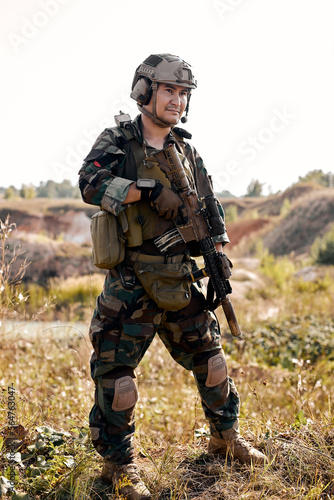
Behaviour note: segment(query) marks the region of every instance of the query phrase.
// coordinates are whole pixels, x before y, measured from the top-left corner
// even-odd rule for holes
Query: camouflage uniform
[[[220,329],[215,315],[207,310],[204,292],[200,281],[191,285],[191,300],[189,305],[178,311],[170,311],[159,308],[146,292],[135,275],[131,275],[133,288],[127,289],[121,279],[117,267],[107,272],[103,290],[98,298],[90,328],[90,336],[94,349],[91,361],[91,374],[96,386],[95,403],[90,413],[90,426],[93,444],[101,455],[115,464],[126,464],[133,460],[134,408],[138,398],[134,371],[157,333],[174,359],[183,367],[192,371],[200,394],[205,415],[210,424],[211,434],[218,438],[222,437],[222,432],[238,426],[239,397],[232,379],[228,376],[226,362],[220,342]],[[85,202],[101,206],[116,215],[123,209],[122,203],[126,198],[129,186],[134,181],[126,177],[130,165],[134,159],[120,128],[116,127],[104,131],[98,138],[80,171],[79,185]],[[199,196],[204,196],[212,193],[212,187],[201,158],[191,145],[178,136],[182,143],[182,148],[190,164]],[[139,146],[144,144],[141,132],[140,116],[132,122],[132,131]],[[124,405],[119,391],[122,384],[130,396]],[[228,242],[228,237],[225,233],[215,237],[214,241]],[[171,131],[167,143],[176,142]],[[155,150],[146,147],[143,157]],[[189,260],[186,247],[181,250]],[[197,268],[196,263],[192,260],[193,269]]]

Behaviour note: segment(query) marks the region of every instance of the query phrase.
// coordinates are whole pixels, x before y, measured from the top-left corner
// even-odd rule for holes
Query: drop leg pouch
[[[178,263],[149,263],[137,261],[133,266],[135,272],[142,285],[147,293],[156,303],[160,307],[167,310],[174,311],[179,310],[185,307],[189,304],[191,299],[190,283],[185,276],[191,272],[192,266],[190,261]]]

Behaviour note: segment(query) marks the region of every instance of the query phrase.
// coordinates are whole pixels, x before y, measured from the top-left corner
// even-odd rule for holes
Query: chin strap
[[[152,85],[152,97],[153,111],[152,113],[147,110],[144,106],[138,103],[137,104],[138,107],[141,112],[145,115],[152,119],[155,124],[162,128],[166,128],[173,127],[176,125],[173,123],[169,123],[165,122],[159,118],[158,117],[156,111],[156,102],[157,90],[158,86],[157,82],[153,82]]]

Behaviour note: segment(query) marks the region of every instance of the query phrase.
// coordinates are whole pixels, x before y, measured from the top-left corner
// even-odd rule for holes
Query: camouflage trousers
[[[92,441],[99,454],[116,464],[124,464],[130,462],[134,457],[133,438],[135,428],[134,409],[138,396],[134,371],[157,333],[175,361],[188,370],[192,370],[200,395],[204,413],[210,424],[211,434],[220,438],[222,432],[238,425],[239,405],[239,397],[233,381],[228,375],[226,361],[220,342],[220,331],[218,322],[214,314],[206,310],[203,289],[199,282],[192,284],[192,298],[188,306],[176,312],[160,309],[144,290],[136,277],[133,289],[124,289],[117,269],[113,269],[107,274],[103,290],[99,296],[90,327],[90,336],[94,349],[91,360],[91,374],[95,384],[95,403],[90,413],[89,419]]]

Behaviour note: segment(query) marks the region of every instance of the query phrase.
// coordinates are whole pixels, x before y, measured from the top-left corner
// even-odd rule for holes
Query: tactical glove
[[[218,252],[218,254],[222,262],[223,273],[225,278],[228,279],[232,276],[232,272],[231,270],[233,267],[233,265],[231,261],[226,255],[226,254],[222,252]]]
[[[157,183],[155,187],[151,191],[149,196],[149,200],[151,205],[157,212],[159,216],[167,220],[173,220],[177,215],[179,206],[181,206],[182,202],[179,196],[170,189],[164,186],[160,183]]]

